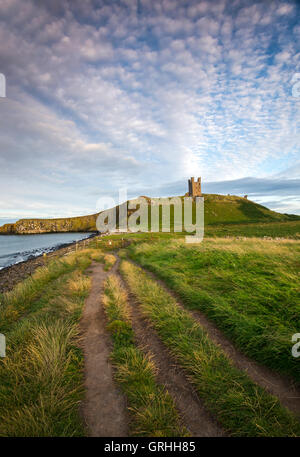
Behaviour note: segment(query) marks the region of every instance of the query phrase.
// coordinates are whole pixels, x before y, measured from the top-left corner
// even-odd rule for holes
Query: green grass
[[[300,221],[284,221],[282,222],[278,221],[276,222],[239,223],[231,224],[215,224],[210,226],[208,225],[205,226],[205,237],[236,237],[240,236],[245,237],[264,237],[281,238],[300,239]]]
[[[79,270],[57,279],[52,285],[57,295],[53,297],[52,291],[44,291],[42,302],[36,311],[18,322],[7,336],[7,356],[0,363],[0,436],[18,437],[23,436],[83,436],[85,432],[78,410],[83,394],[83,358],[82,353],[78,346],[78,330],[77,326],[84,300],[88,292],[90,280],[83,277]]]
[[[113,339],[114,344],[111,356],[116,369],[115,378],[120,385],[127,397],[129,410],[131,414],[131,435],[136,436],[146,436],[163,437],[186,436],[187,432],[180,424],[180,420],[172,399],[165,389],[157,383],[155,378],[156,368],[150,356],[143,353],[136,345],[133,330],[130,321],[130,314],[126,294],[117,277],[113,275],[106,280],[105,287],[104,303],[108,321],[108,329]]]
[[[245,373],[235,368],[219,346],[214,345],[200,326],[186,311],[178,306],[175,301],[166,291],[139,268],[123,260],[121,270],[132,292],[139,301],[142,312],[152,323],[162,340],[189,374],[191,380],[205,405],[216,417],[222,426],[233,436],[300,436],[300,424],[293,415],[280,405],[279,401],[250,380]]]
[[[293,334],[298,332],[300,327],[299,284],[299,265],[300,243],[296,241],[277,242],[254,239],[243,240],[221,239],[209,239],[198,245],[188,245],[181,241],[162,241],[132,245],[128,248],[130,256],[144,266],[154,272],[178,293],[183,302],[188,308],[201,310],[211,319],[247,354],[256,360],[281,373],[292,376],[299,384],[300,380],[299,361],[291,356],[291,339]]]
[[[26,280],[10,292],[3,296],[0,310],[1,324],[0,331],[5,333],[7,345],[7,356],[0,360],[0,436],[16,437],[23,436],[85,436],[86,431],[79,412],[79,406],[84,394],[83,383],[83,355],[79,346],[78,325],[84,302],[90,290],[90,278],[83,273],[92,261],[102,256],[99,250],[85,249],[52,262],[36,271],[31,278]],[[8,315],[9,321],[4,321]]]

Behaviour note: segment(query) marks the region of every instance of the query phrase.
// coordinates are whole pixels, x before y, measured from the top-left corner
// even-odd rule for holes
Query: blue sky
[[[97,0],[73,1],[0,0],[0,72],[7,77],[7,98],[0,98],[0,218],[71,216],[96,212],[99,197],[116,195],[119,187],[127,187],[129,196],[145,195],[156,196],[183,195],[187,189],[187,177],[202,176],[204,192],[244,195],[275,210],[300,214],[300,192],[299,123],[300,91],[296,86],[300,76],[300,6],[296,1],[246,1],[143,0],[103,1]]]

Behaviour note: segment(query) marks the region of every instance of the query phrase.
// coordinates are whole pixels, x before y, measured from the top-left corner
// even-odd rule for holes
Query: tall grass
[[[291,376],[300,383],[299,361],[291,356],[291,336],[298,332],[300,327],[299,286],[299,264],[300,242],[288,240],[284,242],[255,239],[242,240],[224,239],[208,239],[199,245],[189,246],[180,240],[133,245],[128,249],[131,257],[155,273],[177,292],[183,302],[188,308],[201,310],[221,328],[235,343],[244,352],[258,361],[283,374]]]
[[[130,313],[127,301],[127,295],[116,276],[112,275],[106,281],[103,301],[108,319],[108,329],[112,336],[114,343],[112,359],[116,369],[115,377],[126,395],[131,416],[131,434],[135,436],[186,436],[187,432],[180,424],[179,418],[172,399],[166,390],[156,382],[155,375],[157,369],[150,356],[143,353],[136,345],[130,319]]]
[[[13,290],[0,295],[0,332],[5,333],[11,330],[13,323],[17,321],[23,316],[35,310],[36,303],[39,297],[43,295],[43,290],[48,288],[50,283],[63,275],[71,272],[77,270],[83,271],[89,266],[92,261],[96,261],[104,263],[106,269],[110,269],[116,260],[115,256],[109,255],[103,255],[100,249],[86,248],[51,261],[43,267],[38,268],[33,275],[16,285]]]
[[[151,321],[161,338],[188,373],[199,394],[206,406],[217,418],[223,427],[233,436],[300,436],[300,424],[295,417],[280,405],[279,401],[250,380],[246,374],[233,366],[220,347],[214,344],[203,329],[190,315],[187,311],[179,307],[174,300],[157,282],[153,280],[139,268],[123,260],[121,270],[132,292],[138,300],[143,314]]]
[[[77,269],[84,269],[90,264],[91,260],[90,256],[93,251],[89,250],[85,250],[56,260],[50,261],[49,264],[37,269],[32,276],[17,284],[12,291],[7,292],[0,296],[0,332],[5,333],[11,330],[12,324],[28,312],[32,312],[34,302],[43,294],[43,290],[53,281],[63,275],[71,272]]]
[[[82,426],[78,419],[77,411],[82,392],[80,380],[81,376],[75,372],[75,367],[80,368],[78,350],[74,345],[74,340],[77,335],[75,323],[58,320],[47,319],[42,321],[38,320],[32,322],[30,327],[26,330],[30,332],[30,339],[23,341],[24,347],[19,347],[13,354],[9,353],[0,369],[1,386],[0,391],[0,436],[63,436],[82,435]]]
[[[21,299],[25,295],[32,305],[27,307],[27,313],[10,327],[7,333],[7,357],[0,360],[0,436],[84,436],[85,430],[79,412],[79,406],[83,396],[83,356],[78,344],[78,323],[84,301],[90,287],[90,278],[84,276],[83,271],[90,262],[88,252],[81,252],[61,262],[55,262],[33,277],[33,279],[6,296],[6,303],[11,299],[18,312]],[[62,275],[58,276],[57,266]],[[33,294],[28,293],[33,289]]]

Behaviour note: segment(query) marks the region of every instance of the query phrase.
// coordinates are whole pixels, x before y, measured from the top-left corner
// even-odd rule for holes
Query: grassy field
[[[295,239],[300,239],[300,221],[286,221],[284,222],[277,222],[243,223],[210,225],[206,225],[205,230],[205,237],[236,237],[240,236],[245,237],[265,237]]]
[[[105,284],[103,303],[107,318],[107,329],[113,341],[111,360],[114,366],[115,378],[126,396],[131,417],[130,432],[132,436],[186,436],[188,432],[178,413],[176,402],[163,385],[157,382],[157,368],[147,350],[138,346],[131,319],[127,293],[116,275],[110,272],[116,261],[112,250],[121,248],[122,257],[128,257],[152,271],[177,293],[186,309],[179,307],[173,297],[156,281],[136,266],[123,260],[121,267],[122,274],[143,315],[151,324],[164,344],[184,369],[207,409],[230,436],[300,436],[300,422],[278,402],[278,400],[252,381],[245,372],[236,368],[220,347],[212,342],[205,331],[189,313],[188,309],[199,310],[206,314],[241,350],[252,358],[280,373],[291,377],[300,385],[299,360],[291,356],[292,334],[299,333],[300,323],[299,290],[299,221],[280,221],[255,224],[235,224],[211,225],[212,234],[197,245],[187,245],[181,234],[143,233],[114,235],[89,241],[89,247],[50,261],[45,260],[45,265],[11,291],[0,296],[0,332],[5,334],[7,342],[7,357],[0,359],[0,436],[86,436],[88,432],[78,411],[84,395],[83,380],[83,355],[79,345],[78,325],[85,299],[90,292],[91,280],[86,270],[93,261],[101,262],[109,276]]]
[[[281,373],[291,376],[300,384],[299,361],[291,356],[291,336],[298,332],[300,327],[299,284],[299,264],[300,242],[290,240],[285,242],[273,241],[265,241],[255,238],[244,240],[220,239],[207,239],[199,245],[188,245],[181,240],[162,240],[149,243],[132,244],[128,249],[130,257],[154,272],[179,294],[183,302],[188,308],[201,310],[211,319],[246,353],[258,361]]]
[[[157,384],[155,378],[156,368],[149,355],[145,354],[136,346],[134,333],[130,321],[130,313],[127,300],[127,295],[116,276],[110,276],[105,283],[104,304],[108,320],[108,330],[113,338],[114,346],[111,356],[116,369],[115,377],[126,395],[128,402],[128,407],[131,414],[131,435],[136,436],[185,436],[187,432],[182,427],[172,398],[163,387]]]
[[[288,411],[281,407],[278,400],[267,393],[248,378],[247,374],[235,368],[223,352],[221,348],[212,343],[200,325],[196,323],[189,313],[177,305],[174,298],[138,267],[123,260],[121,267],[121,271],[129,285],[131,291],[136,297],[144,314],[151,322],[163,341],[189,374],[192,382],[208,410],[215,415],[219,422],[231,436],[299,436],[300,430],[300,423]]]

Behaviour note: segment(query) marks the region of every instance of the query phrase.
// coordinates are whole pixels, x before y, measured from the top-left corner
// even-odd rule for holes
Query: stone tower
[[[198,177],[197,181],[194,180],[194,177],[190,177],[192,178],[188,180],[189,190],[188,194],[192,197],[199,197],[202,195],[201,190],[201,177]]]

